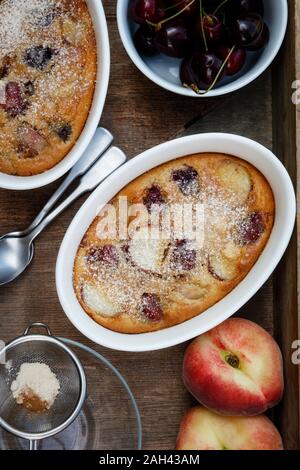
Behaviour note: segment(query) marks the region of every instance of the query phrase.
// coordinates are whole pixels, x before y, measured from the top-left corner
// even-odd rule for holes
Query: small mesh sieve
[[[86,379],[84,369],[74,353],[63,343],[54,337],[47,325],[40,323],[35,323],[26,329],[23,335],[6,345],[0,352],[0,357],[5,357],[5,364],[0,364],[0,426],[19,437],[35,441],[55,435],[70,425],[80,412],[86,396]],[[46,363],[55,374],[60,384],[60,391],[50,409],[40,413],[33,412],[18,404],[13,396],[10,388],[12,382],[16,377],[23,363],[38,363]],[[34,327],[42,327],[46,329],[48,335],[30,334],[30,330]]]

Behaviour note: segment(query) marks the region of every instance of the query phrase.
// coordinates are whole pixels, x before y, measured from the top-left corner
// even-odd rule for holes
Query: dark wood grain
[[[293,237],[285,255],[274,275],[274,332],[283,353],[286,382],[286,388],[284,398],[278,410],[277,418],[282,431],[285,444],[289,449],[299,449],[300,436],[299,419],[300,415],[299,400],[299,368],[291,360],[291,350],[292,342],[300,337],[299,332],[299,316],[297,286],[298,286],[297,273],[297,238],[299,232],[295,229]],[[292,178],[295,188],[297,188],[297,143],[296,128],[297,110],[292,101],[292,84],[297,75],[296,68],[296,56],[299,50],[296,46],[295,38],[299,36],[299,31],[296,27],[296,22],[300,12],[300,2],[289,1],[289,11],[290,17],[286,40],[273,67],[273,144],[275,152],[284,164]]]
[[[289,70],[288,75],[279,75],[278,70],[294,59],[282,54],[277,64],[274,81],[270,70],[249,87],[226,98],[210,100],[184,98],[167,92],[154,85],[137,70],[125,53],[118,35],[115,17],[115,1],[105,0],[112,51],[112,65],[109,91],[101,123],[112,131],[118,144],[131,157],[143,150],[173,137],[190,133],[218,131],[236,133],[255,139],[270,148],[274,146],[296,180],[295,165],[295,134],[293,129],[289,135],[288,126],[295,126],[295,120],[286,122],[285,131],[280,132],[280,125],[274,126],[274,119],[280,123],[283,118],[282,112],[291,112],[284,109],[288,96],[283,96],[272,105],[279,86],[286,87],[286,83],[280,80],[290,80],[293,71]],[[182,413],[194,402],[183,386],[181,376],[182,360],[185,344],[162,351],[136,354],[112,351],[93,344],[82,336],[68,321],[59,304],[55,287],[54,269],[59,246],[70,221],[85,199],[81,199],[56,220],[37,240],[35,257],[28,271],[15,282],[0,289],[0,337],[6,341],[20,334],[31,321],[43,321],[49,323],[56,335],[65,336],[88,344],[103,354],[114,363],[126,377],[136,396],[142,416],[144,432],[143,448],[148,449],[173,449]],[[254,298],[238,313],[259,323],[279,339],[285,355],[285,364],[289,382],[286,398],[278,412],[279,416],[278,423],[288,448],[299,448],[299,419],[295,416],[298,411],[299,397],[297,399],[297,367],[289,365],[289,345],[297,333],[297,292],[295,266],[297,248],[295,238],[287,255],[275,277],[275,283],[271,278]],[[0,191],[0,232],[26,227],[56,187],[56,183],[45,188],[28,192]],[[292,45],[295,31],[291,27],[288,39],[288,53],[295,53]],[[292,142],[287,153],[281,152],[290,137]],[[118,410],[115,410],[112,419],[118,419]]]

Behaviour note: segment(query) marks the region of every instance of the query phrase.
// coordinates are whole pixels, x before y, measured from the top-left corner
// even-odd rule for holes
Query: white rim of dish
[[[70,170],[79,159],[88,146],[99,124],[106,98],[109,81],[110,71],[110,46],[106,18],[103,6],[101,0],[87,0],[88,7],[92,18],[97,44],[97,54],[98,60],[96,85],[90,112],[84,127],[78,139],[68,154],[58,163],[52,168],[42,173],[31,176],[16,176],[7,174],[0,172],[0,188],[14,190],[27,190],[36,189],[47,185],[57,180]]]
[[[224,95],[238,90],[246,86],[258,78],[270,65],[278,53],[285,37],[288,21],[288,7],[287,0],[275,0],[277,1],[281,1],[283,12],[281,27],[278,32],[276,42],[267,60],[262,64],[258,68],[255,73],[250,71],[246,74],[241,76],[238,80],[234,80],[227,84],[214,89],[204,95],[199,95],[189,89],[182,86],[173,84],[167,80],[159,76],[148,67],[136,50],[132,40],[130,45],[127,38],[127,20],[128,0],[118,0],[117,5],[117,22],[120,36],[124,47],[128,55],[136,66],[146,77],[159,86],[167,90],[184,96],[196,98],[206,98]]]
[[[234,314],[250,300],[268,279],[280,261],[287,247],[294,229],[296,210],[295,192],[290,178],[284,166],[272,152],[262,145],[250,139],[233,134],[217,133],[208,133],[184,137],[163,143],[144,152],[126,163],[102,183],[89,197],[75,216],[68,229],[62,242],[59,252],[56,267],[56,286],[59,299],[62,307],[72,324],[84,335],[96,343],[109,348],[124,351],[139,352],[162,349],[182,343],[218,325]],[[280,194],[284,193],[284,213],[285,223],[284,230],[280,234],[280,245],[276,243],[276,251],[272,252],[272,257],[266,263],[267,247],[274,243],[274,227],[269,240],[259,259],[241,283],[222,299],[204,312],[182,323],[159,331],[137,334],[130,334],[118,333],[103,327],[90,318],[88,314],[84,311],[77,300],[72,285],[66,294],[70,280],[69,265],[66,269],[66,259],[72,263],[72,271],[75,256],[70,260],[70,249],[73,250],[75,234],[82,237],[87,229],[79,229],[84,213],[93,214],[89,219],[88,227],[95,217],[101,193],[109,192],[113,182],[125,180],[122,187],[140,175],[162,163],[179,158],[185,154],[180,149],[189,145],[196,145],[201,142],[202,147],[207,144],[207,149],[200,148],[199,152],[223,152],[235,155],[234,151],[229,152],[224,145],[235,145],[242,152],[257,154],[266,168],[273,167],[280,182]],[[252,283],[247,286],[247,290],[240,295],[245,283],[249,281],[250,275]],[[165,152],[169,152],[170,158],[160,156]],[[266,264],[263,271],[259,266],[262,262]],[[251,157],[244,156],[244,160],[251,162]],[[201,323],[205,321],[208,327],[202,328]],[[110,198],[101,200],[101,204],[107,202]],[[267,171],[262,171],[268,179]],[[75,249],[75,255],[79,244],[80,239]],[[236,156],[243,158],[237,151]],[[186,155],[193,152],[187,150]],[[139,166],[138,172],[134,169]]]

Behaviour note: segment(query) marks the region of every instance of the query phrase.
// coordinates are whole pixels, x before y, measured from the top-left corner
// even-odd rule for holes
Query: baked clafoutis
[[[258,259],[270,236],[274,222],[275,208],[273,193],[264,176],[248,162],[230,155],[210,153],[203,153],[179,158],[152,169],[131,182],[117,194],[109,204],[102,208],[82,239],[75,259],[73,283],[78,300],[85,311],[98,323],[114,331],[125,333],[139,333],[155,331],[181,323],[198,315],[222,299],[240,283]],[[124,201],[127,201],[128,209],[126,216],[127,227],[131,227],[126,237],[121,235],[120,224],[114,232],[108,228],[108,214],[115,214],[115,220],[119,220]],[[188,238],[185,231],[178,232],[178,220],[193,221]],[[140,206],[146,210],[150,218],[140,217],[142,210],[130,210]],[[194,219],[195,213],[201,213],[201,217]],[[187,212],[182,209],[188,208],[192,212]]]
[[[50,169],[62,160],[72,148],[81,133],[88,116],[94,93],[97,65],[96,41],[91,18],[85,0],[1,0],[0,5],[0,171],[9,175],[26,176],[39,174]]]

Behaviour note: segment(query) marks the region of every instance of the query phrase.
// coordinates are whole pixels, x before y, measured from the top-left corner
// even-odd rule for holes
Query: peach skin
[[[231,318],[208,332],[195,339],[188,347],[185,353],[183,367],[183,378],[185,385],[198,401],[206,407],[222,415],[238,416],[242,415],[251,416],[261,414],[278,403],[282,398],[284,387],[282,357],[279,347],[272,337],[262,328],[249,320],[238,318]]]
[[[264,415],[252,417],[235,417],[221,416],[201,406],[197,406],[188,411],[181,421],[180,428],[176,444],[176,450],[283,450],[283,446],[281,437],[278,431],[270,420]]]

